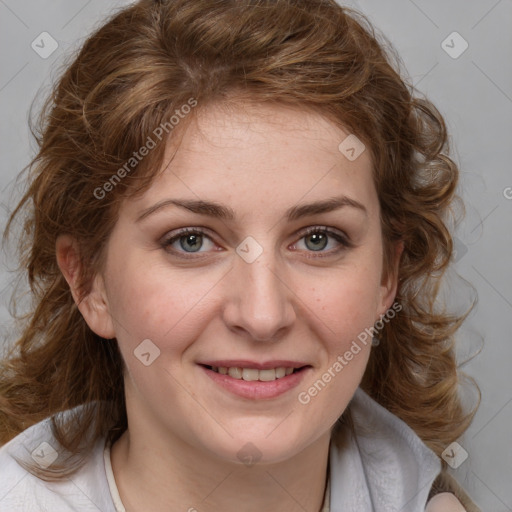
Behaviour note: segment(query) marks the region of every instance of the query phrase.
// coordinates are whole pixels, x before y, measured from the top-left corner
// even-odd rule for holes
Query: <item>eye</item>
[[[293,250],[297,249],[309,253],[306,257],[326,257],[331,256],[345,249],[353,246],[349,241],[347,236],[342,233],[323,226],[316,226],[308,228],[302,232],[300,240],[291,246]],[[187,258],[195,257],[193,255],[207,252],[213,250],[223,250],[218,248],[203,228],[193,227],[195,228],[184,228],[162,240],[161,244],[164,249],[180,257]]]
[[[353,246],[352,245],[346,236],[340,232],[335,231],[326,227],[315,226],[309,228],[303,232],[300,241],[292,246],[294,249],[305,250],[306,252],[319,253],[318,255],[309,255],[306,257],[324,257],[336,254],[342,250]]]
[[[183,228],[177,233],[163,240],[162,245],[165,249],[169,250],[179,255],[185,253],[194,254],[192,253],[206,252],[211,249],[215,245],[205,231],[200,228]],[[200,250],[206,248],[205,252]]]

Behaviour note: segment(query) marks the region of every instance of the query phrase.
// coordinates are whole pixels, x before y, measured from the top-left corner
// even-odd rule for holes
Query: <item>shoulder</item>
[[[445,492],[435,495],[428,503],[425,512],[467,512],[458,499],[451,493]]]
[[[460,510],[466,512],[481,512],[480,508],[471,498],[466,491],[451,474],[447,470],[440,473],[436,479],[431,489],[430,496],[433,499],[428,502],[434,504],[439,508],[426,509],[430,512],[442,512],[448,505],[452,503],[453,510],[457,512]],[[452,499],[457,498],[457,503]],[[455,508],[456,504],[459,508]]]
[[[103,512],[114,512],[105,472],[103,457],[104,439],[97,442],[94,448],[78,471],[69,477],[57,478],[53,481],[44,480],[31,472],[30,467],[50,470],[61,461],[66,461],[66,454],[53,435],[49,418],[26,430],[0,448],[0,512],[45,511],[52,512],[56,511]]]

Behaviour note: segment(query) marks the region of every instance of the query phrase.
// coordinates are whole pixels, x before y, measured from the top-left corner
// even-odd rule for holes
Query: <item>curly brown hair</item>
[[[39,151],[29,167],[29,187],[9,219],[4,240],[18,215],[24,220],[19,246],[21,271],[27,272],[34,308],[22,317],[23,334],[0,365],[0,443],[4,443],[29,426],[49,416],[81,404],[100,404],[88,408],[72,425],[56,415],[52,422],[57,440],[74,455],[87,451],[99,436],[107,435],[114,441],[127,427],[123,382],[123,363],[115,340],[102,339],[88,328],[57,265],[55,246],[57,237],[65,232],[79,242],[81,263],[80,288],[83,298],[90,289],[92,278],[103,266],[106,244],[122,201],[145,191],[163,162],[165,143],[159,144],[100,200],[97,192],[179,107],[194,97],[200,107],[234,96],[243,101],[276,102],[316,111],[362,140],[371,153],[380,206],[386,270],[396,242],[403,242],[397,298],[403,309],[381,330],[381,344],[372,351],[361,386],[375,400],[406,422],[437,455],[467,429],[476,411],[465,411],[458,390],[460,379],[453,348],[454,335],[466,315],[451,315],[436,305],[439,284],[452,256],[452,239],[446,224],[455,196],[458,174],[457,165],[448,157],[447,130],[440,112],[401,77],[401,63],[388,42],[363,15],[329,0],[175,0],[171,2],[143,0],[116,13],[88,39],[64,73],[43,108],[36,133]],[[194,112],[181,122],[173,137],[194,117]],[[60,476],[75,471],[76,467],[59,468]]]

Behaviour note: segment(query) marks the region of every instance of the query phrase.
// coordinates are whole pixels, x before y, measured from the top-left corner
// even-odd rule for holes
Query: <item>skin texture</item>
[[[435,495],[429,502],[424,512],[467,512],[458,499],[452,494],[447,492],[446,492]]]
[[[392,305],[396,290],[396,278],[382,279],[382,243],[378,199],[372,177],[372,165],[368,150],[351,162],[340,153],[337,147],[348,135],[321,116],[282,106],[256,105],[231,108],[216,104],[203,109],[186,131],[174,159],[140,199],[125,201],[108,244],[105,271],[96,276],[91,293],[79,303],[74,285],[77,267],[76,244],[65,234],[57,240],[57,259],[90,328],[103,338],[117,338],[127,369],[125,380],[129,429],[112,448],[113,470],[123,503],[129,511],[152,510],[237,510],[242,502],[245,510],[319,511],[325,488],[330,429],[349,403],[364,373],[371,347],[368,343],[306,406],[298,401],[297,394],[310,388],[362,332],[373,325]],[[214,383],[198,363],[205,360],[238,358],[261,362],[283,358],[310,365],[298,387],[275,398],[262,400],[237,397]],[[165,207],[137,222],[143,210],[169,198],[214,201],[234,210],[234,220],[222,220],[174,206]],[[344,195],[364,206],[364,210],[350,206],[289,221],[284,214],[291,207]],[[178,239],[167,246],[162,242],[184,227],[203,227],[206,232],[199,253],[186,253]],[[316,252],[312,236],[304,233],[305,228],[326,226],[348,238],[351,247],[345,247],[329,235],[326,247]],[[246,263],[235,250],[250,235],[264,251],[253,263]],[[145,338],[159,348],[161,354],[147,367],[133,353]],[[260,458],[255,466],[244,465],[237,453],[251,442]],[[175,151],[169,143],[169,160]]]

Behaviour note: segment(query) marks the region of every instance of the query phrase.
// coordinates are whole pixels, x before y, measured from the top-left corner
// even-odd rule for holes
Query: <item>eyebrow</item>
[[[186,209],[196,214],[205,215],[223,220],[230,221],[234,220],[236,216],[234,210],[218,203],[201,200],[175,199],[167,199],[161,201],[150,207],[142,211],[136,220],[137,223],[158,211],[171,205]],[[341,196],[328,199],[300,205],[293,206],[285,212],[285,218],[289,221],[293,221],[308,216],[330,212],[348,206],[363,212],[367,217],[367,211],[364,205],[357,201],[346,196]]]

